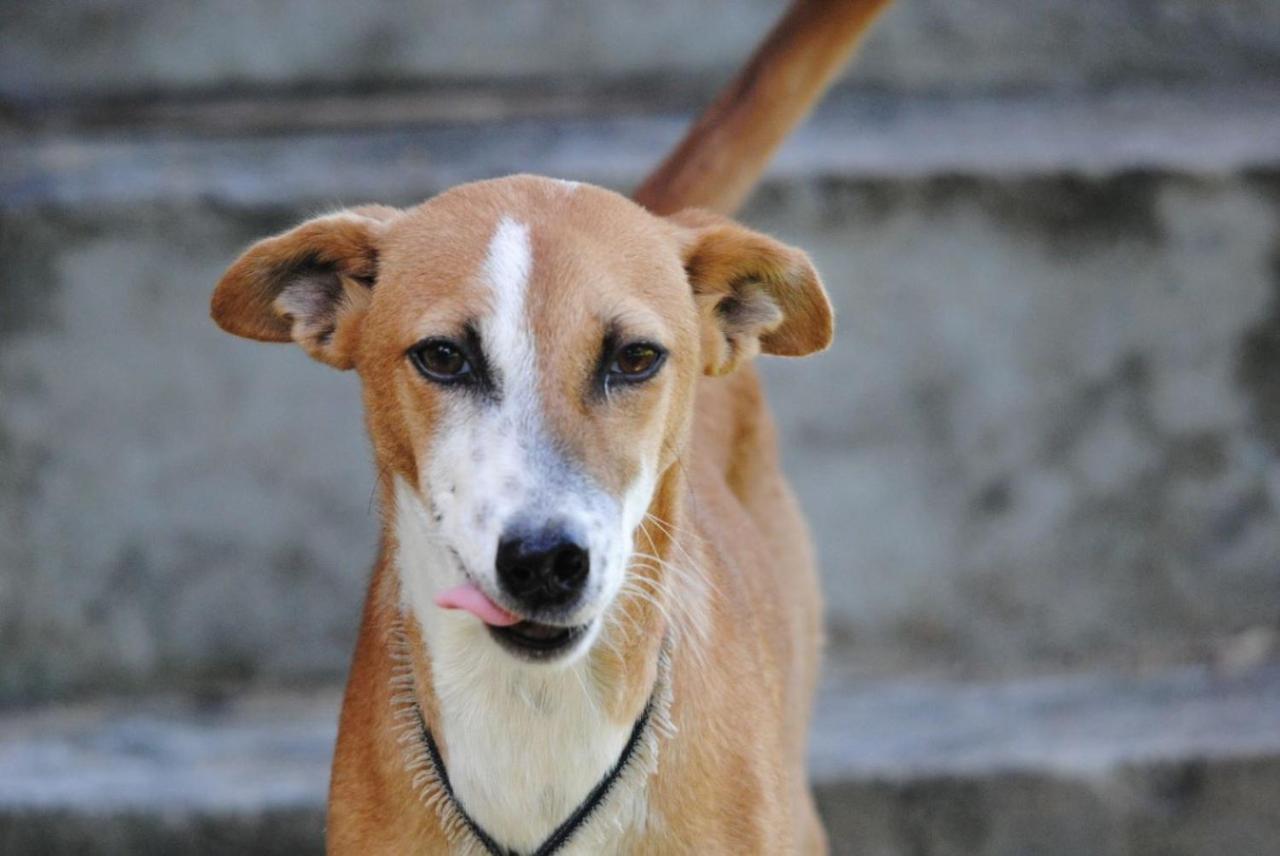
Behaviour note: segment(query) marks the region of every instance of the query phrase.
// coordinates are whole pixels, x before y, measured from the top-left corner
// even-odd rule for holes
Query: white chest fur
[[[631,728],[610,724],[598,713],[598,701],[588,677],[574,667],[546,676],[529,676],[529,668],[494,661],[511,658],[483,639],[496,653],[444,664],[439,657],[432,661],[440,676],[436,681],[450,775],[458,798],[475,820],[499,841],[528,852],[564,821],[608,772],[623,750]]]

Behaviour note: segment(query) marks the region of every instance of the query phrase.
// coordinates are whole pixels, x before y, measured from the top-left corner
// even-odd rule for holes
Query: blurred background
[[[1280,851],[1280,121],[1280,5],[1272,0],[898,0],[817,115],[790,141],[741,219],[812,251],[840,312],[838,344],[809,362],[765,361],[786,460],[821,547],[831,646],[814,736],[813,772],[836,854],[1059,854],[1274,854]],[[741,64],[785,6],[781,0],[364,0],[204,0],[2,0],[0,21],[0,853],[319,853],[328,751],[378,525],[355,378],[312,363],[298,349],[232,340],[208,322],[207,299],[220,273],[248,242],[312,214],[367,201],[410,205],[461,181],[525,170],[629,189],[677,140],[693,113]]]

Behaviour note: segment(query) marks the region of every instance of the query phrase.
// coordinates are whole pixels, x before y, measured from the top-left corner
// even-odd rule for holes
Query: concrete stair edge
[[[816,787],[829,825],[842,837],[873,840],[884,811],[916,812],[935,801],[944,821],[946,805],[964,795],[973,811],[1032,818],[1052,808],[1044,823],[1092,824],[1090,817],[1070,817],[1078,807],[1045,794],[1085,793],[1130,826],[1160,809],[1142,794],[1166,794],[1190,775],[1200,784],[1249,774],[1280,790],[1280,665],[1232,675],[1192,666],[1139,677],[1099,673],[984,684],[905,680],[870,683],[829,682],[820,697],[811,755]],[[160,696],[7,712],[0,716],[0,843],[41,842],[57,851],[92,827],[99,842],[139,843],[167,840],[204,841],[208,853],[235,841],[255,852],[280,852],[273,846],[287,840],[318,851],[329,755],[335,731],[337,690],[307,692],[259,692],[215,702]],[[982,853],[1027,852],[1025,838]],[[1261,828],[1276,822],[1266,812],[1255,817],[1244,807],[1247,821]],[[1115,830],[1098,828],[1098,842],[1110,841]],[[1269,804],[1260,797],[1251,804],[1259,810]]]
[[[516,172],[534,172],[624,187],[638,179],[686,128],[689,117],[665,114],[579,118],[549,117],[490,122],[429,123],[418,127],[357,129],[250,135],[151,133],[10,134],[5,137],[7,156],[0,166],[0,206],[115,204],[196,200],[244,205],[287,205],[319,200],[401,199],[407,185],[430,194],[464,181]],[[1273,165],[1280,160],[1280,88],[1261,87],[1187,90],[1136,89],[1091,96],[981,98],[952,101],[842,97],[829,101],[783,148],[769,176],[775,181],[824,174],[877,178],[976,173],[1018,176],[1060,172],[1104,174],[1133,170],[1216,173]]]
[[[737,67],[780,13],[779,0],[736,0],[698,3],[524,3],[517,10],[495,4],[478,13],[471,5],[432,0],[385,0],[360,6],[326,0],[290,0],[249,13],[239,3],[213,1],[180,7],[158,2],[13,4],[5,18],[7,50],[0,58],[0,98],[17,101],[130,93],[429,84],[474,79],[515,82],[549,80],[576,83],[662,76],[688,87],[719,80]],[[1105,85],[1119,79],[1227,81],[1280,70],[1279,14],[1269,0],[1221,0],[1215,3],[1152,3],[1141,0],[1065,3],[1061,0],[973,3],[920,0],[895,4],[873,30],[848,76],[861,84],[909,91]]]

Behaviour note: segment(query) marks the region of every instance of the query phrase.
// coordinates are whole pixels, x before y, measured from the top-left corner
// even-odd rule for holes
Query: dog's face
[[[317,219],[251,248],[227,273],[214,296],[214,318],[227,330],[254,338],[296,341],[326,364],[359,370],[369,426],[381,470],[394,482],[399,541],[415,540],[430,557],[423,568],[401,559],[405,587],[465,614],[450,618],[487,631],[504,649],[527,659],[550,660],[587,648],[628,573],[634,539],[662,477],[685,446],[697,376],[726,372],[759,350],[800,355],[828,344],[832,315],[817,278],[804,255],[721,218],[694,212],[663,219],[602,188],[517,176],[459,187],[407,212],[370,206]]]

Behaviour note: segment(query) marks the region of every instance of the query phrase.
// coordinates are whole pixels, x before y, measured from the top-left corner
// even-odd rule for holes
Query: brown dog
[[[832,336],[832,312],[807,256],[709,211],[670,212],[692,202],[727,212],[746,194],[776,144],[812,104],[882,2],[799,2],[732,88],[637,195],[642,205],[600,188],[526,175],[464,185],[407,211],[371,205],[312,220],[252,247],[228,270],[213,296],[213,317],[224,330],[253,339],[296,342],[322,363],[359,372],[386,522],[344,703],[330,793],[328,843],[334,853],[813,853],[826,848],[804,772],[805,742],[819,653],[820,605],[806,530],[778,467],[772,428],[750,360],[758,352],[797,356],[825,348]]]

